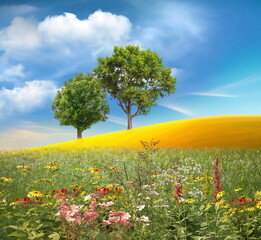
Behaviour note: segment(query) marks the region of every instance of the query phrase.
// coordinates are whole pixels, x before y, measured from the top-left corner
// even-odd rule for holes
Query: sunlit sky
[[[158,106],[152,108],[149,116],[140,116],[133,119],[133,126],[137,127],[170,121],[216,115],[261,114],[261,1],[257,0],[171,0],[99,0],[65,0],[61,1],[47,0],[0,0],[0,149],[20,149],[76,139],[76,130],[69,126],[60,126],[51,109],[52,102],[58,90],[63,86],[63,82],[79,73],[90,73],[97,64],[97,58],[111,55],[114,46],[131,44],[157,52],[162,59],[165,67],[171,67],[173,76],[177,78],[176,93],[158,100]],[[108,98],[111,111],[106,122],[97,123],[83,133],[83,137],[115,131],[125,130],[127,126],[126,116],[115,101]]]

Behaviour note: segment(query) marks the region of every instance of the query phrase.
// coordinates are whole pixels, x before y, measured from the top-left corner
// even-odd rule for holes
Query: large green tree
[[[132,119],[137,116],[142,115],[147,115],[149,112],[151,107],[157,105],[156,101],[158,98],[175,92],[175,87],[176,79],[170,75],[172,71],[170,67],[164,68],[162,61],[158,54],[150,50],[142,50],[137,46],[127,45],[129,46],[123,47],[115,46],[112,56],[103,58],[98,58],[98,65],[94,70],[94,74],[101,82],[104,88],[112,97],[116,99],[118,104],[127,115],[128,121],[128,125],[127,129],[132,129]]]
[[[109,112],[109,107],[105,98],[107,94],[102,90],[100,82],[91,75],[77,74],[74,78],[64,83],[64,87],[59,90],[55,98],[52,107],[53,112],[54,110],[54,117],[60,121],[60,125],[69,125],[75,127],[77,130],[77,138],[82,138],[82,132],[90,127],[94,124],[100,121],[105,121]]]

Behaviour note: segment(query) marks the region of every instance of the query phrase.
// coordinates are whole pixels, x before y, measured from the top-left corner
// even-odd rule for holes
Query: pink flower
[[[99,215],[94,209],[91,209],[87,210],[85,213],[84,211],[84,216],[83,221],[86,222],[91,222],[89,221],[94,220],[99,217]]]
[[[110,206],[114,204],[114,202],[110,201],[111,202],[106,202],[98,203],[99,206],[104,207],[105,207],[105,208]]]
[[[81,224],[81,214],[79,212],[82,210],[80,209],[84,206],[71,205],[69,206],[65,205],[63,205],[59,207],[60,211],[54,215],[59,216],[63,216],[66,220],[70,222],[74,222],[76,224]]]
[[[93,210],[97,205],[97,202],[96,201],[92,201],[90,204],[90,206]]]
[[[93,198],[99,198],[99,195],[95,194],[91,194],[87,196],[84,198],[84,201],[88,201]]]
[[[219,201],[218,200],[217,194],[222,191],[222,186],[220,182],[220,176],[218,162],[219,164],[219,159],[217,158],[214,165],[214,189],[215,187],[214,198],[215,202]]]
[[[115,223],[125,226],[132,226],[132,223],[130,223],[131,218],[130,220],[131,215],[129,213],[121,211],[117,212],[115,212],[111,211],[109,215],[109,219],[108,220],[104,220],[103,223],[105,225],[106,225],[110,224]]]

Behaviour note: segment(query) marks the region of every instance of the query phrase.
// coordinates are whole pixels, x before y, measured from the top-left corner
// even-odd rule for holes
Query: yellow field
[[[57,144],[45,146],[45,148],[81,148],[104,147],[122,147],[126,148],[141,147],[140,140],[147,141],[156,140],[160,140],[159,147],[166,147],[170,148],[175,147],[237,147],[242,148],[257,147],[261,147],[261,115],[236,115],[234,116],[226,116],[208,117],[175,121],[158,124],[121,131],[98,135],[85,138]]]

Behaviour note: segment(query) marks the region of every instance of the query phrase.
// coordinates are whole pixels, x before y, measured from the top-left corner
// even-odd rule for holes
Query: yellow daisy
[[[39,191],[32,191],[31,193],[30,191],[28,195],[34,197],[41,197],[46,196],[44,194]]]
[[[2,177],[0,178],[4,180],[4,182],[10,182],[14,180],[14,179],[7,177]]]
[[[195,200],[191,198],[190,199],[186,199],[185,202],[190,204],[195,202]]]
[[[102,171],[97,168],[89,168],[90,172],[96,174],[100,174],[101,172]]]

